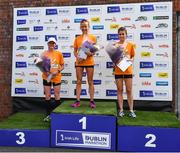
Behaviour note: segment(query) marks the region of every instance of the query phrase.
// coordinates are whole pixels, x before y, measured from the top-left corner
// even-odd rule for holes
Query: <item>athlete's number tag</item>
[[[82,129],[86,129],[86,117],[82,117],[79,121],[79,123],[82,123]]]
[[[25,139],[25,134],[22,132],[18,132],[17,131],[16,136],[18,136],[18,140],[16,140],[16,143],[20,145],[24,144],[26,140]]]
[[[145,147],[156,147],[156,143],[155,145],[154,143],[156,139],[156,136],[153,134],[148,134],[144,137],[148,139],[150,139],[146,142]]]

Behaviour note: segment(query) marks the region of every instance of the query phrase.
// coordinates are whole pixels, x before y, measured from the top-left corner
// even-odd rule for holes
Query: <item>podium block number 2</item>
[[[82,129],[84,129],[85,131],[86,127],[86,117],[82,117],[79,121],[79,123],[82,123]]]
[[[145,147],[156,147],[156,143],[155,145],[154,143],[156,139],[156,136],[153,134],[148,134],[144,137],[148,139],[150,139],[146,142]]]
[[[16,141],[17,144],[21,145],[25,143],[25,134],[22,132],[18,132],[17,131],[16,136],[18,136],[18,139]]]

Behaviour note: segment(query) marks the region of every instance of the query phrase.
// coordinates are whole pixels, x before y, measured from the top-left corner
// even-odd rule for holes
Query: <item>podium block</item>
[[[115,116],[95,115],[73,114],[64,114],[52,113],[51,116],[51,146],[54,147],[59,147],[82,148],[99,149],[115,151],[116,147],[116,118]]]
[[[180,152],[180,129],[176,128],[164,128],[154,127],[134,126],[118,126],[118,145],[117,149],[118,151],[147,152]]]
[[[50,147],[50,134],[49,130],[27,130],[9,129],[1,129],[0,132],[0,146],[12,146],[35,147]]]

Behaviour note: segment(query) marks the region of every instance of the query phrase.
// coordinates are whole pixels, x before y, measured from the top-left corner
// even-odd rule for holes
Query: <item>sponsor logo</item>
[[[102,9],[100,8],[89,8],[89,13],[92,14],[101,14],[102,13]]]
[[[59,41],[64,42],[68,41],[69,43],[70,39],[70,35],[60,35],[62,36],[58,36]]]
[[[61,73],[62,76],[72,76],[72,73]]]
[[[58,13],[57,9],[46,9],[46,15],[57,15]]]
[[[116,17],[111,17],[113,18],[106,18],[105,21],[117,22],[115,21],[117,21]]]
[[[157,57],[161,57],[166,58],[164,57],[168,58],[169,56],[167,52],[163,52],[165,53],[156,53],[156,54]]]
[[[39,42],[40,38],[40,36],[29,36],[28,38],[30,42]]]
[[[27,50],[27,47],[25,46],[20,46],[15,50]]]
[[[141,57],[151,57],[151,52],[141,52]]]
[[[17,16],[28,16],[28,10],[17,10]]]
[[[68,84],[68,80],[61,80],[61,84],[66,85]]]
[[[32,76],[38,76],[38,73],[36,72],[30,72],[29,75]]]
[[[39,84],[39,83],[38,79],[34,79],[36,80],[29,80],[28,83]]]
[[[106,90],[106,96],[117,96],[117,90]]]
[[[72,29],[69,25],[67,26],[66,27],[61,29],[63,31],[75,31],[75,29]]]
[[[154,48],[152,44],[151,43],[148,45],[143,45],[140,47],[144,48],[153,49]]]
[[[29,15],[32,16],[37,16],[41,15],[41,14],[40,10],[29,10]]]
[[[152,74],[150,73],[139,73],[139,77],[147,78],[151,78],[152,76]]]
[[[154,11],[154,5],[140,5],[140,11],[143,12],[150,11]]]
[[[168,86],[168,81],[156,81],[156,86]]]
[[[35,20],[37,19],[35,19],[31,19],[33,20],[29,20],[29,24],[40,24],[40,19]]]
[[[153,67],[153,62],[140,62],[140,68],[153,68],[154,66]]]
[[[31,53],[28,57],[29,58],[39,57],[39,54],[35,53]]]
[[[76,14],[88,14],[88,8],[84,7],[80,8],[76,8]]]
[[[125,17],[121,18],[121,21],[131,21],[131,18],[129,17]]]
[[[72,80],[72,84],[77,84],[77,81],[76,80]],[[84,80],[82,80],[82,84],[86,84],[86,81]]]
[[[71,57],[71,53],[62,53],[64,58],[68,58]]]
[[[93,30],[103,30],[104,29],[104,25],[93,25]]]
[[[58,10],[59,14],[59,15],[63,16],[68,15],[72,14],[71,13],[69,8],[62,8],[64,9],[60,9]]]
[[[24,42],[28,41],[27,36],[23,35],[25,36],[22,35],[20,36],[16,36],[16,42]]]
[[[168,78],[168,73],[164,72],[160,72],[156,74],[158,75],[157,76],[160,78]]]
[[[168,69],[169,65],[168,62],[155,62],[154,65],[156,69]]]
[[[169,45],[165,44],[162,44],[157,47],[161,48],[169,48]]]
[[[77,19],[78,18],[74,19],[74,23],[80,23],[83,19],[84,18],[79,18]]]
[[[136,29],[136,28],[135,24],[131,24],[133,25],[126,25],[124,26],[125,28]]]
[[[28,63],[28,66],[31,67],[36,67],[35,63]]]
[[[113,68],[113,62],[106,62],[106,68]]]
[[[49,31],[53,31],[53,30],[57,31],[58,30],[58,26],[49,26],[45,28],[47,29],[45,30]]]
[[[139,92],[139,96],[142,97],[154,97],[153,92],[152,90],[140,90]]]
[[[167,5],[155,5],[155,10],[159,12],[163,12],[166,11],[166,13],[169,9],[169,6]]]
[[[52,37],[56,39],[57,41],[57,36],[55,35],[45,35],[45,41],[48,41],[49,38]]]
[[[19,25],[26,24],[26,20],[17,20],[17,25]]]
[[[134,21],[147,21],[147,17],[145,16],[140,16]]]
[[[147,81],[145,81],[141,83],[143,87],[144,86],[151,86],[151,82]]]
[[[151,28],[151,25],[149,24],[145,24],[141,25],[141,28]]]
[[[120,12],[120,7],[118,6],[108,6],[107,9],[107,13],[116,13]]]
[[[80,96],[81,95],[87,95],[87,93],[86,89],[82,89],[81,92]],[[74,95],[76,95],[76,89],[74,89]]]
[[[153,20],[168,20],[169,18],[169,16],[153,16]]]
[[[16,72],[15,75],[18,76],[25,76],[25,73],[23,72]]]
[[[26,88],[15,88],[15,94],[26,94]]]
[[[110,29],[115,29],[115,30],[119,28],[119,24],[111,24],[110,27]]]
[[[168,40],[169,38],[169,34],[167,33],[155,33],[155,39],[160,40]]]
[[[60,94],[64,96],[68,96],[69,94],[68,90],[66,89],[61,89],[60,92]]]
[[[34,26],[33,29],[35,31],[43,31],[43,26]]]
[[[49,20],[44,22],[44,24],[56,24],[58,23],[52,20],[54,19],[49,19]]]
[[[24,54],[18,53],[17,55],[16,53],[16,57],[24,57]]]
[[[24,80],[23,82],[23,79],[15,79],[15,83],[18,84],[23,84]]]
[[[64,19],[63,20],[62,18],[61,23],[70,23],[70,19],[66,18]]]
[[[143,40],[154,39],[154,37],[153,33],[140,33],[140,40]]]
[[[27,63],[25,62],[16,62],[16,68],[26,68],[27,67]]]
[[[169,96],[168,91],[154,91],[154,97],[159,98],[168,98]]]
[[[133,34],[129,33],[128,32],[127,39],[129,40],[133,40],[134,38]],[[135,44],[134,47],[136,46]]]
[[[33,94],[38,92],[38,90],[34,89],[27,89],[27,93],[33,93]]]
[[[160,23],[155,27],[158,28],[167,28],[168,26],[168,24],[166,23]]]
[[[99,80],[93,80],[94,85],[101,85],[101,82],[103,81]]]
[[[119,38],[118,34],[107,34],[107,40],[119,40]]]
[[[83,72],[83,77],[86,77],[86,72]]]
[[[16,28],[16,31],[30,31],[30,28],[28,27],[25,27],[21,28]]]
[[[40,50],[44,49],[44,46],[31,46],[30,49],[33,50]]]
[[[134,7],[132,6],[127,6],[129,7],[122,6],[121,9],[122,13],[133,13],[134,11]]]
[[[100,22],[100,17],[93,17],[92,19],[91,17],[91,22]]]

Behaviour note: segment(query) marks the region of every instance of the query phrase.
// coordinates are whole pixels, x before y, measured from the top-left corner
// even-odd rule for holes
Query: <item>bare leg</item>
[[[93,101],[94,99],[94,85],[93,80],[94,68],[93,68],[89,67],[91,68],[86,68],[87,76],[88,83],[89,87],[90,101]]]
[[[119,106],[120,112],[124,111],[123,110],[123,79],[116,79],[117,93],[118,104]]]
[[[82,81],[82,77],[84,69],[83,67],[76,67],[76,75],[77,79],[76,90],[76,97],[78,101],[80,101],[81,87]]]
[[[127,98],[130,112],[131,111],[133,111],[133,100],[132,87],[132,78],[126,78],[125,81],[127,96]]]

